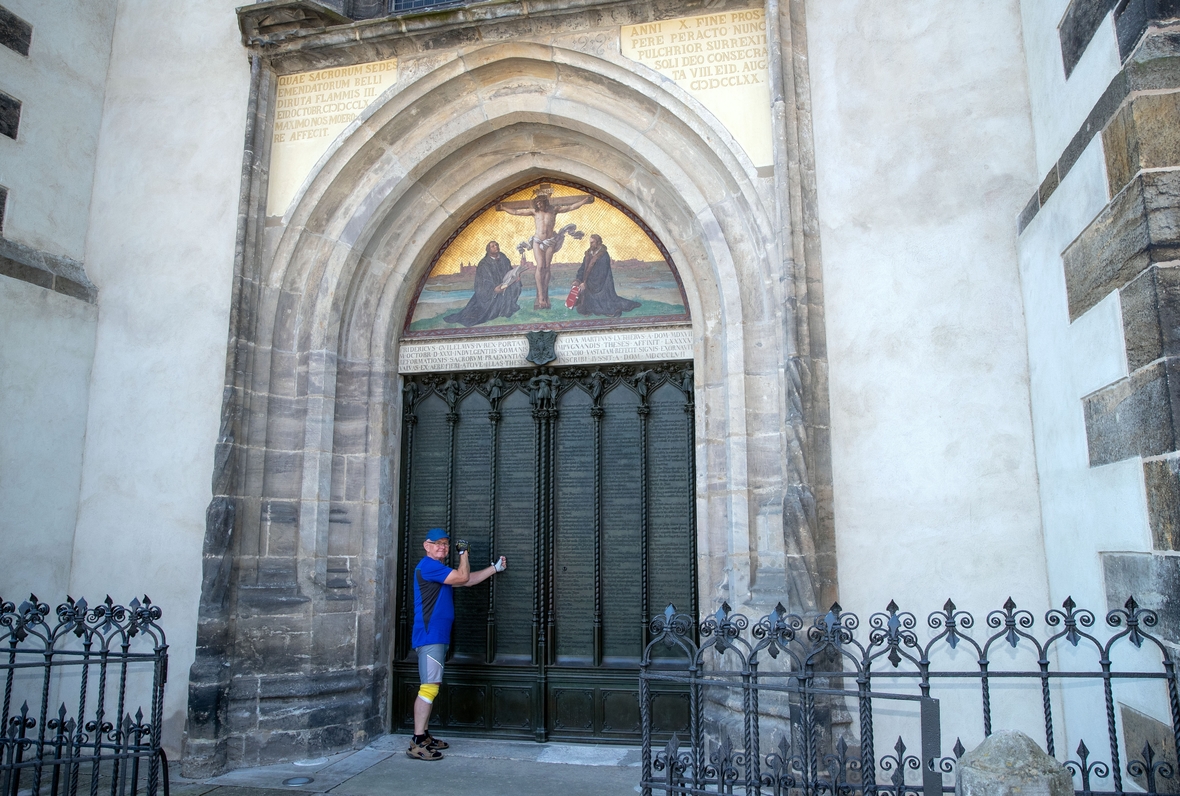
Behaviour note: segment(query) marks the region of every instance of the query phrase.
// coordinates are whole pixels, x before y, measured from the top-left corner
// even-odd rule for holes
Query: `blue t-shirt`
[[[449,644],[454,617],[453,596],[453,587],[445,584],[446,578],[453,572],[451,568],[429,557],[424,557],[414,570],[414,593],[415,605],[412,647],[416,648],[429,644]]]

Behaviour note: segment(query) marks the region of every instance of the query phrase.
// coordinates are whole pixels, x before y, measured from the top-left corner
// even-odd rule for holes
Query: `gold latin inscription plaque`
[[[621,27],[620,45],[622,54],[651,68],[674,81],[704,105],[731,133],[757,167],[772,166],[771,124],[766,21],[764,9],[754,8]]]
[[[397,60],[391,60],[279,76],[277,89],[270,166],[267,216],[283,215],[303,182],[334,139],[388,88],[397,81]]]

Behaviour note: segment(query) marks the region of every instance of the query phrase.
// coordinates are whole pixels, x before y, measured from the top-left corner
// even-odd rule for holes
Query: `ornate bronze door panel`
[[[426,530],[437,525],[470,542],[473,569],[488,565],[493,555],[506,555],[510,567],[485,585],[456,589],[456,620],[444,685],[431,719],[440,730],[530,738],[626,740],[639,738],[637,666],[647,637],[646,619],[671,602],[696,614],[693,394],[691,362],[406,376],[404,398],[397,645],[393,665],[395,731],[412,728],[412,704],[418,689],[416,658],[409,648],[413,605],[411,578]],[[669,690],[656,695],[653,708],[661,729],[670,732],[688,725],[687,695]]]

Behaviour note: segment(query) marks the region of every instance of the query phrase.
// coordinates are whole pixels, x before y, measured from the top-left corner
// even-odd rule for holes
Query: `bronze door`
[[[631,740],[639,737],[637,667],[646,639],[646,620],[670,603],[696,616],[693,396],[691,362],[406,376],[404,398],[397,640],[393,666],[394,731],[412,728],[412,704],[418,689],[416,659],[409,647],[413,615],[411,576],[427,529],[438,525],[470,543],[473,570],[486,566],[494,554],[508,557],[509,570],[476,587],[455,589],[456,618],[443,689],[435,704],[431,725],[441,730],[537,739]],[[688,725],[687,695],[670,691],[657,694],[652,707],[660,729],[670,732]]]

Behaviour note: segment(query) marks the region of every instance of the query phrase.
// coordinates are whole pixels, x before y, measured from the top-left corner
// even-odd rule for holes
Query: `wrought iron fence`
[[[986,637],[973,638],[974,616],[949,602],[927,617],[928,639],[919,638],[917,618],[891,601],[884,612],[872,614],[863,633],[857,616],[834,604],[828,612],[809,621],[779,606],[753,624],[726,605],[699,624],[671,606],[650,622],[651,641],[641,662],[642,792],[673,794],[735,793],[804,796],[934,796],[955,790],[950,777],[965,749],[957,738],[951,755],[941,754],[940,695],[953,706],[957,728],[991,735],[994,711],[1017,705],[1034,724],[1049,754],[1057,757],[1057,741],[1077,737],[1076,757],[1062,762],[1074,774],[1077,793],[1086,796],[1120,796],[1128,790],[1124,772],[1147,793],[1179,793],[1175,759],[1180,758],[1180,701],[1174,651],[1149,631],[1158,625],[1158,615],[1130,600],[1104,617],[1112,632],[1103,640],[1094,634],[1095,615],[1069,600],[1045,615],[1041,639],[1034,635],[1035,618],[1012,601],[986,615]],[[1157,723],[1165,740],[1130,751],[1124,769],[1125,721],[1116,720],[1116,686],[1129,688],[1171,719]],[[653,749],[651,685],[670,681],[688,685],[690,722],[686,739],[674,734],[662,749]],[[706,728],[705,706],[740,696],[741,740],[736,742],[714,722]],[[875,751],[876,709],[899,733],[892,753],[878,757]],[[1083,739],[1085,730],[1105,732],[1109,758],[1095,760]],[[920,753],[912,754],[903,737],[919,723]],[[777,723],[759,704],[769,697],[779,703]],[[1073,717],[1068,734],[1058,721],[1068,709]],[[1096,724],[1084,721],[1086,712],[1101,712]],[[907,703],[918,710],[898,710]]]
[[[0,706],[0,796],[77,796],[78,792],[115,796],[156,795],[161,787],[168,794],[167,760],[159,743],[168,649],[163,629],[156,625],[162,611],[147,598],[116,606],[109,596],[97,606],[69,598],[51,614],[49,605],[32,596],[19,605],[0,599],[0,674],[4,682],[3,702]],[[149,697],[147,718],[139,707],[132,716],[127,699],[138,691]]]

